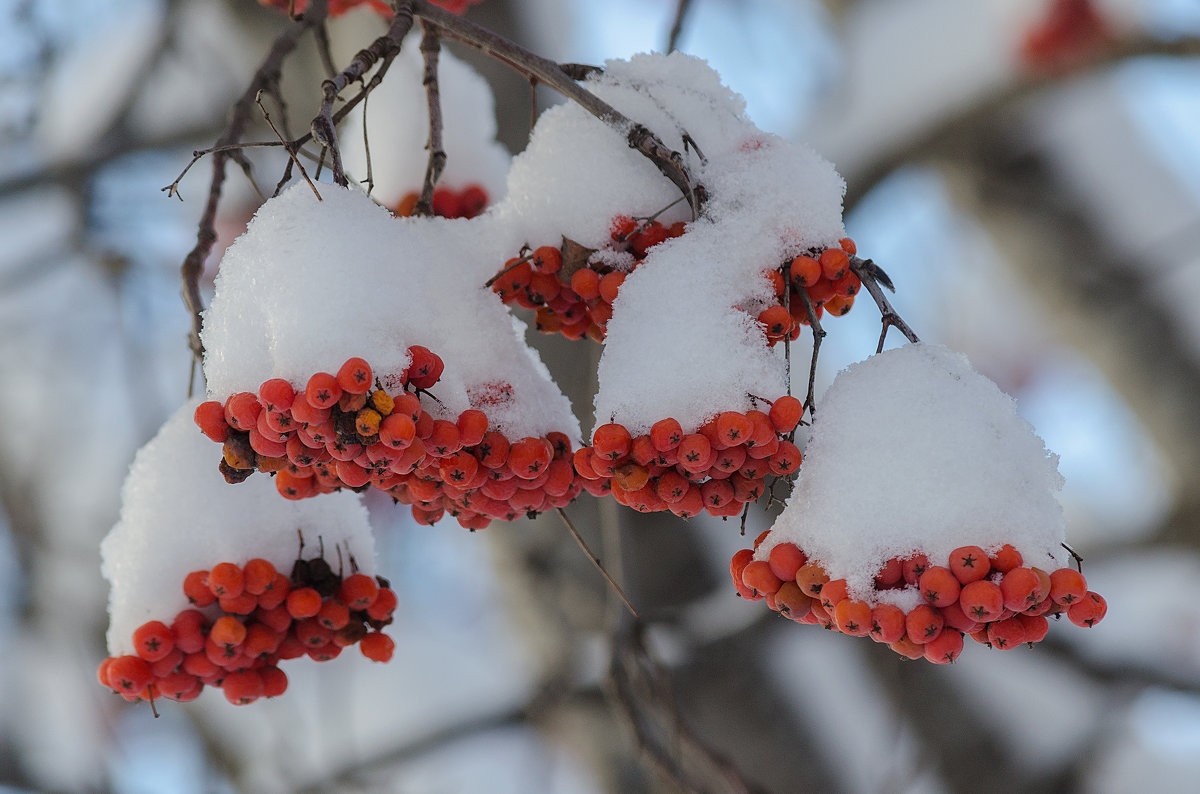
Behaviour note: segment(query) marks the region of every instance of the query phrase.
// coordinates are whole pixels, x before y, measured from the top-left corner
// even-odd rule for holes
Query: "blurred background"
[[[178,268],[195,241],[212,167],[202,160],[180,184],[181,202],[160,191],[223,132],[227,112],[288,20],[250,0],[0,0],[0,564],[0,792],[638,792],[642,791],[1037,792],[1193,791],[1200,767],[1200,4],[1190,0],[691,0],[483,0],[467,16],[556,61],[591,63],[666,47],[677,24],[679,48],[710,60],[762,128],[812,144],[847,178],[846,230],[898,285],[893,304],[924,340],[958,348],[1006,391],[1060,459],[1070,542],[1083,555],[1090,586],[1108,597],[1109,617],[1093,631],[1058,624],[1035,650],[993,651],[971,644],[952,667],[904,661],[884,647],[793,624],[733,596],[727,560],[772,519],[758,510],[741,538],[737,521],[645,516],[582,495],[569,512],[645,617],[645,655],[613,654],[611,593],[555,516],[469,533],[450,522],[419,528],[385,499],[369,498],[383,572],[399,593],[394,661],[377,666],[353,653],[324,665],[292,663],[287,696],[237,709],[211,691],[192,704],[130,705],[95,683],[107,620],[97,544],[118,517],[120,483],[135,452],[187,395],[191,364]],[[530,334],[589,430],[597,345]],[[451,44],[492,83],[501,143],[519,152],[529,131],[530,91],[523,77]],[[841,368],[875,351],[879,316],[869,303],[827,324],[817,390]],[[249,181],[231,166],[207,277],[259,202]],[[288,59],[283,78],[294,120],[312,117],[324,71],[309,42]],[[361,8],[328,25],[338,66],[384,29],[379,17]],[[273,186],[284,160],[254,153],[254,173]]]

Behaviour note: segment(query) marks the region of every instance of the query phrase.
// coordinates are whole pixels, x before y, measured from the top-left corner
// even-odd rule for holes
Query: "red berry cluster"
[[[571,248],[570,256],[564,258],[568,243],[560,249],[551,245],[541,246],[508,261],[490,285],[506,304],[516,303],[523,307],[537,310],[536,328],[543,333],[560,333],[571,339],[580,339],[586,335],[596,341],[603,341],[607,322],[612,316],[612,305],[624,280],[641,262],[652,247],[684,233],[683,221],[666,227],[655,220],[618,216],[611,222],[609,251],[627,253],[632,259],[631,267],[623,271],[590,257],[591,250]]]
[[[856,253],[856,246],[851,238],[842,238],[838,248],[829,248],[798,256],[776,269],[767,272],[776,302],[759,312],[757,319],[763,327],[770,345],[783,340],[794,340],[800,335],[802,327],[810,322],[801,291],[807,296],[818,320],[826,313],[836,316],[843,316],[851,310],[856,295],[861,287],[861,280],[850,268],[850,257]]]
[[[445,218],[473,218],[481,214],[489,204],[488,192],[479,184],[469,184],[460,190],[444,187],[438,187],[433,191],[431,203],[434,215]],[[420,198],[420,193],[410,192],[403,196],[392,209],[395,215],[403,217],[411,216]]]
[[[254,392],[236,392],[223,402],[208,401],[198,405],[193,419],[207,437],[224,445],[220,468],[229,482],[241,482],[256,470],[274,473],[277,490],[288,499],[300,499],[344,488],[360,490],[372,485],[413,508],[414,518],[431,525],[449,512],[467,529],[485,528],[492,519],[508,520],[568,504],[581,490],[570,461],[571,441],[563,432],[512,440],[490,427],[487,415],[477,408],[463,411],[454,422],[434,418],[422,407],[420,397],[436,384],[443,371],[443,360],[425,347],[409,347],[411,362],[404,374],[386,379],[392,395],[374,378],[370,365],[361,358],[349,358],[336,374],[315,373],[301,391],[279,377],[266,381]],[[488,394],[479,403],[487,405]]]
[[[867,636],[910,659],[924,658],[938,664],[953,662],[962,651],[965,635],[987,646],[1004,650],[1041,641],[1049,630],[1047,617],[1065,614],[1072,623],[1090,628],[1106,614],[1106,601],[1088,588],[1082,573],[1069,567],[1050,572],[1023,565],[1022,555],[1010,545],[1003,545],[989,555],[981,546],[963,546],[952,551],[945,566],[932,565],[925,554],[890,559],[874,578],[875,591],[917,589],[923,602],[906,612],[891,603],[850,597],[845,579],[830,579],[823,567],[792,542],[775,545],[766,559],[754,560],[754,549],[744,549],[732,556],[730,572],[739,595],[750,600],[764,599],[770,608],[799,623],[816,624],[853,636]],[[756,549],[767,533],[755,541]]]
[[[380,630],[390,623],[398,599],[386,582],[357,572],[342,579],[321,557],[296,561],[290,577],[280,572],[267,560],[255,558],[240,566],[226,561],[186,575],[182,588],[192,606],[178,613],[170,625],[154,620],[141,625],[131,635],[136,653],[106,658],[98,669],[99,681],[130,700],[164,698],[185,702],[197,698],[205,685],[220,687],[229,701],[239,705],[282,694],[288,686],[287,676],[278,666],[281,661],[306,656],[318,662],[336,658],[344,647],[357,644],[365,657],[382,663],[391,659],[395,642]]]
[[[781,477],[794,473],[801,463],[801,452],[784,436],[792,432],[799,422],[804,407],[797,398],[786,396],[774,400],[768,414],[755,410],[722,412],[694,432],[685,435],[679,422],[672,418],[657,421],[648,433],[634,437],[619,423],[604,424],[595,430],[591,445],[574,452],[575,469],[583,479],[583,488],[595,496],[610,492],[618,502],[641,512],[668,510],[686,519],[705,511],[714,516],[734,516],[764,493],[766,475]]]

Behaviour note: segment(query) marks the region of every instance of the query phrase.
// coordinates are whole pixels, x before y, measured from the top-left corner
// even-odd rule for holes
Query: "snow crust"
[[[301,182],[265,204],[224,257],[216,281],[216,292],[204,319],[205,373],[210,398],[221,399],[236,391],[255,391],[264,380],[278,376],[301,388],[316,371],[335,372],[348,357],[362,356],[383,380],[406,369],[410,345],[423,345],[442,357],[446,369],[426,408],[435,418],[453,419],[469,407],[483,407],[495,427],[516,438],[561,431],[577,441],[580,429],[568,402],[497,296],[483,285],[503,261],[503,252],[520,248],[519,231],[489,219],[395,218],[358,189],[320,184],[321,201]],[[480,406],[481,395],[512,395]]]
[[[871,599],[873,577],[887,559],[925,552],[934,564],[943,564],[953,548],[974,544],[988,550],[1008,542],[1021,552],[1026,563],[1049,570],[1066,565],[1065,521],[1056,496],[1062,485],[1056,457],[1015,410],[1015,402],[972,368],[966,357],[941,346],[908,345],[875,355],[842,371],[822,398],[793,495],[755,556],[764,560],[775,545],[790,540],[823,564],[832,578],[845,578],[852,595]],[[887,590],[878,596],[910,608],[903,598],[919,594]]]
[[[427,162],[428,108],[423,82],[424,59],[419,49],[420,35],[409,35],[388,71],[387,78],[368,96],[365,123],[370,152],[373,196],[386,205],[393,206],[408,192],[421,190]],[[511,156],[496,139],[495,102],[488,84],[474,69],[444,48],[439,52],[438,77],[443,127],[442,147],[448,157],[438,184],[459,190],[472,183],[483,185],[493,203],[503,197]],[[366,148],[363,143],[363,111],[356,110],[346,121],[339,133],[346,171],[365,186],[367,178]]]
[[[135,457],[122,489],[122,506],[119,520],[101,543],[102,574],[111,584],[107,641],[110,655],[133,653],[132,632],[143,623],[157,619],[169,624],[178,612],[189,607],[182,590],[183,579],[193,570],[207,569],[219,562],[243,563],[257,556],[271,561],[281,572],[288,573],[299,552],[298,529],[305,535],[304,559],[317,556],[320,536],[329,562],[337,571],[337,548],[341,548],[347,572],[351,554],[362,573],[375,574],[375,548],[366,511],[356,494],[345,492],[294,502],[280,498],[269,476],[255,476],[236,486],[226,483],[216,466],[215,447],[194,425],[192,415],[199,400],[190,401],[176,411]]]

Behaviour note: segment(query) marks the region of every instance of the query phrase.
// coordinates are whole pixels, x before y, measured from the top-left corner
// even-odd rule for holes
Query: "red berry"
[[[377,662],[387,662],[392,658],[395,647],[394,641],[386,635],[380,632],[370,632],[361,639],[359,643],[360,650],[365,657]]]
[[[198,405],[193,415],[195,423],[206,437],[218,443],[222,443],[228,438],[229,426],[226,420],[224,407],[220,402],[209,400]]]
[[[365,394],[370,390],[373,382],[373,374],[370,366],[363,358],[353,357],[345,362],[339,370],[336,376],[337,383],[344,392],[352,394]]]
[[[342,388],[334,375],[324,372],[318,372],[310,377],[305,389],[305,398],[311,407],[319,409],[328,409],[337,404],[342,396]]]
[[[949,558],[949,567],[960,583],[965,584],[985,578],[990,570],[990,563],[984,550],[978,546],[963,546],[952,551]]]

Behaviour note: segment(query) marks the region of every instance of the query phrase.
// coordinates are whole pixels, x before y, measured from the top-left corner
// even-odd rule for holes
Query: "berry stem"
[[[632,616],[637,619],[639,614],[616,581],[605,568],[599,558],[592,552],[574,526],[573,523],[562,508],[556,508],[556,511],[580,547],[603,576],[622,601]]]

